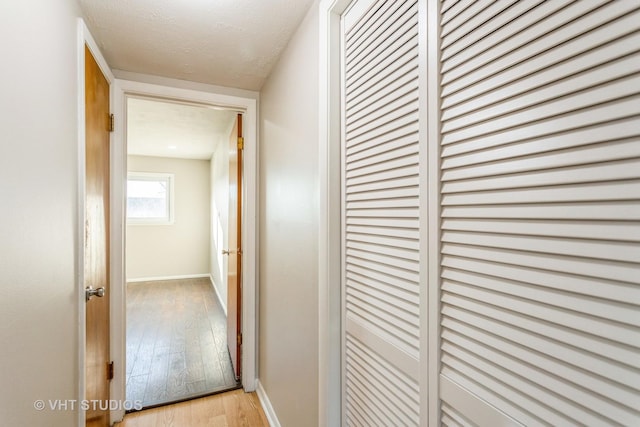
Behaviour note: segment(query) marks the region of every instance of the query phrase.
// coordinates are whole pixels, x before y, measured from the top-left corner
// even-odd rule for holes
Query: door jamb
[[[126,394],[125,384],[126,344],[125,346],[126,316],[124,254],[125,256],[124,237],[126,223],[124,205],[124,192],[127,174],[126,159],[126,97],[130,95],[179,101],[219,107],[225,107],[243,112],[245,117],[244,124],[245,143],[244,147],[245,183],[243,202],[243,238],[242,328],[243,340],[242,363],[242,387],[247,392],[256,390],[257,370],[257,209],[258,204],[257,183],[257,93],[255,98],[239,95],[229,95],[226,87],[226,94],[213,91],[209,92],[121,79],[115,79],[113,86],[113,112],[115,116],[113,154],[112,198],[122,206],[112,210],[112,216],[119,218],[118,242],[113,241],[113,245],[119,252],[118,257],[121,262],[117,265],[112,264],[117,270],[112,270],[112,277],[118,276],[122,280],[117,293],[112,291],[112,317],[119,323],[112,328],[112,356],[116,366],[121,366],[121,370],[116,370],[117,388],[112,388],[113,399],[124,402]]]
[[[77,121],[78,138],[77,167],[77,193],[76,254],[76,280],[78,315],[77,321],[78,345],[78,389],[77,402],[82,402],[86,395],[86,366],[85,362],[86,344],[86,304],[84,288],[84,276],[85,218],[85,152],[86,135],[85,130],[85,45],[88,47],[110,86],[110,108],[113,104],[114,89],[113,84],[115,78],[95,41],[82,18],[77,19]],[[86,412],[82,405],[78,405],[78,426],[84,426]],[[109,269],[114,272],[113,265],[118,261],[111,257]],[[110,138],[111,154],[113,154],[113,134]],[[117,276],[111,275],[111,286],[114,280]],[[111,205],[110,215],[114,213],[114,206]],[[114,382],[111,382],[111,393],[113,392]],[[110,236],[113,242],[113,227]],[[111,226],[115,225],[111,218]],[[110,327],[114,326],[112,319]],[[113,170],[109,170],[112,175]],[[113,199],[112,194],[109,199]]]
[[[319,198],[320,202],[319,217],[319,266],[318,273],[319,295],[319,364],[318,368],[319,376],[319,426],[342,425],[342,310],[341,303],[342,283],[341,262],[342,258],[341,235],[341,125],[341,67],[340,38],[341,16],[353,0],[321,0],[319,7],[319,179]]]

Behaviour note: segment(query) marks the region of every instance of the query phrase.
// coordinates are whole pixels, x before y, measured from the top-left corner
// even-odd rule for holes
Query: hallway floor
[[[208,278],[132,283],[127,285],[127,355],[126,392],[128,401],[141,401],[144,407],[177,401],[237,387],[226,343],[226,319]]]
[[[141,411],[135,413],[127,414],[122,422],[115,424],[115,427],[153,427],[160,426],[187,427],[269,427],[268,422],[255,393],[246,393],[241,390],[233,391],[180,403]]]

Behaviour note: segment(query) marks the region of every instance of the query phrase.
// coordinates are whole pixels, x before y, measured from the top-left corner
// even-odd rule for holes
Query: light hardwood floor
[[[226,319],[208,278],[134,283],[127,285],[127,401],[141,401],[145,407],[174,402],[219,391],[230,390],[237,386],[226,344]]]
[[[241,427],[270,427],[268,422],[255,393],[246,393],[240,390],[228,392],[175,404],[145,410],[138,412],[127,414],[121,423],[116,423],[115,427]]]

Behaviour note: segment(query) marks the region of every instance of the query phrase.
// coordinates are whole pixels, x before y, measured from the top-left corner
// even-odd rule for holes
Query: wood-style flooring
[[[131,402],[141,401],[144,408],[191,398],[238,387],[231,364],[226,342],[226,319],[208,278],[194,279],[131,283],[127,285],[127,382],[126,386],[127,400]]]
[[[156,427],[160,426],[173,427],[270,427],[268,422],[255,393],[246,393],[241,390],[233,391],[180,403],[127,414],[121,423],[116,423],[114,427]]]

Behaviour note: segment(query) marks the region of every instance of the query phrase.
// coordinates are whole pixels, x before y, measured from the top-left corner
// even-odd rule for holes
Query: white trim
[[[91,34],[82,18],[78,18],[78,23],[81,40],[82,54],[82,80],[83,84],[82,89],[84,96],[84,45],[86,44],[107,81],[110,85],[114,82],[115,78],[108,64]],[[84,105],[84,97],[83,99],[83,107]]]
[[[259,399],[261,405],[266,417],[270,427],[282,427],[268,397],[261,383],[257,379],[256,393]]]
[[[440,377],[441,355],[441,321],[440,317],[441,307],[441,156],[440,67],[440,2],[420,0],[420,48],[421,56],[420,63],[421,111],[426,111],[426,121],[424,114],[420,126],[426,130],[426,135],[421,135],[421,148],[427,147],[427,212],[421,212],[421,219],[426,213],[427,219],[427,269],[426,292],[422,292],[420,313],[421,319],[420,328],[427,331],[421,333],[421,364],[424,368],[420,378],[421,394],[427,394],[427,399],[421,399],[421,419],[424,425],[437,425],[441,421],[441,386]]]
[[[429,328],[430,314],[427,309],[430,296],[428,285],[434,273],[431,269],[429,253],[429,244],[433,239],[433,235],[428,227],[432,207],[429,202],[429,198],[432,187],[429,180],[432,162],[428,136],[430,132],[428,114],[419,114],[419,176],[421,181],[419,197],[419,227],[421,231],[419,247],[420,280],[419,317],[420,369],[418,379],[420,389],[419,414],[421,424],[429,425],[429,402],[432,396],[428,392],[431,388],[429,382],[430,366],[427,362],[429,354]],[[428,111],[427,74],[427,40],[426,15],[427,9],[426,0],[419,0],[418,7],[418,71],[419,75],[418,92],[419,111],[424,112]],[[437,419],[433,425],[439,425]]]
[[[110,86],[110,104],[113,105],[114,90],[113,83],[115,79],[106,61],[82,18],[77,19],[77,120],[78,137],[77,180],[77,199],[78,203],[76,231],[76,260],[78,320],[78,401],[84,400],[86,395],[86,366],[85,362],[86,342],[86,302],[84,292],[84,275],[85,217],[85,79],[85,44],[89,49]],[[118,203],[114,203],[114,199],[117,195],[117,191],[112,189],[110,195],[110,239],[111,243],[110,260],[110,276],[111,280],[109,297],[111,302],[110,321],[110,328],[111,332],[123,321],[120,312],[113,310],[113,301],[118,299],[123,278],[123,259],[114,255],[114,248],[119,246],[121,242],[119,230],[123,226],[119,222],[119,218],[114,215],[120,207]],[[115,379],[111,382],[110,399],[124,401],[124,394],[118,394],[120,379]],[[124,410],[113,410],[110,415],[111,423],[121,420],[124,415]],[[79,406],[77,417],[78,425],[85,425],[85,411]],[[113,340],[113,332],[110,341],[111,356],[121,350]],[[113,157],[113,135],[111,135],[111,153]],[[110,172],[113,181],[113,160]]]
[[[126,154],[126,96],[141,96],[191,102],[243,111],[245,118],[243,122],[245,137],[244,159],[245,163],[243,217],[243,246],[244,250],[243,265],[242,331],[243,339],[242,366],[242,383],[245,391],[254,391],[256,386],[257,372],[257,261],[257,208],[258,204],[257,193],[257,95],[253,98],[245,96],[246,90],[240,95],[232,95],[233,90],[227,88],[223,94],[182,88],[175,86],[166,86],[127,80],[115,79],[116,101],[114,113],[118,124],[114,132],[115,145]],[[126,177],[126,158],[113,175],[120,181],[116,184],[121,188]],[[120,332],[119,342],[124,343],[124,332]],[[120,372],[120,376],[124,379],[125,372]],[[124,297],[120,307],[125,307]],[[168,84],[173,80],[165,79]],[[124,244],[121,249],[124,254]],[[120,216],[124,217],[124,211]]]
[[[216,295],[218,301],[223,310],[226,318],[227,314],[227,308],[226,301],[223,301],[223,298],[222,298],[216,285],[215,286],[215,281],[212,275],[210,273],[208,276],[210,280],[211,284]]]
[[[186,279],[207,278],[211,276],[207,273],[202,273],[200,274],[177,275],[171,276],[157,276],[151,277],[137,278],[127,279],[127,284],[131,283],[135,283],[151,281],[156,281],[177,280]]]
[[[340,16],[352,0],[322,0],[319,5],[319,182],[319,268],[318,273],[319,295],[319,344],[318,366],[319,390],[319,426],[336,426],[342,424],[341,359],[341,332],[342,328],[341,291],[341,230],[340,207],[341,194],[340,185],[340,137],[341,131],[340,92]]]
[[[78,97],[77,102],[78,126],[77,191],[77,205],[76,242],[76,275],[77,279],[76,288],[78,292],[76,296],[78,311],[77,327],[78,339],[78,390],[77,401],[82,401],[86,394],[86,366],[85,362],[86,352],[86,303],[84,295],[84,258],[85,236],[84,230],[85,218],[85,158],[85,139],[86,135],[85,120],[85,50],[86,36],[88,32],[82,19],[78,19],[77,60],[77,85]],[[85,411],[79,407],[77,425],[81,426],[85,424]]]
[[[110,342],[111,354],[115,369],[115,375],[111,383],[111,399],[121,401],[126,400],[126,344],[125,340],[126,332],[126,308],[125,304],[126,290],[125,261],[126,257],[125,246],[126,218],[126,182],[122,181],[118,175],[119,171],[126,168],[126,151],[122,145],[116,142],[115,131],[111,136],[111,198],[110,202],[111,222],[111,285],[110,313],[111,317]],[[117,80],[111,86],[111,112],[113,113],[121,98],[121,94],[118,89]],[[112,413],[111,422],[120,421],[124,416],[124,410]],[[114,120],[114,130],[126,129],[124,120]]]

